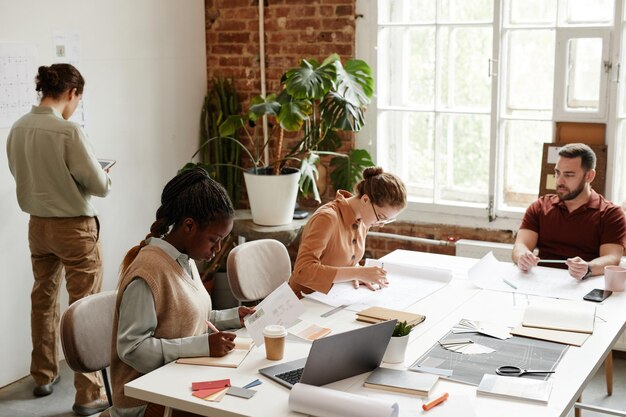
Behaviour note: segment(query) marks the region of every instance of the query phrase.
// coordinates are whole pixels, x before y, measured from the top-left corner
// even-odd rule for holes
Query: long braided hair
[[[129,250],[123,261],[120,269],[123,274],[146,244],[146,240],[151,237],[162,237],[169,232],[171,228],[176,228],[187,218],[191,218],[203,228],[210,223],[234,217],[234,208],[223,186],[211,178],[203,168],[194,168],[180,173],[167,183],[161,195],[161,205],[156,212],[156,219],[150,228],[150,232],[142,242]]]

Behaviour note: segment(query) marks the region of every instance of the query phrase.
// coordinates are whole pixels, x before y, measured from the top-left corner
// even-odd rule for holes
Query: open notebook
[[[237,337],[235,340],[235,348],[223,357],[196,357],[180,358],[175,362],[182,364],[214,366],[236,368],[241,364],[254,345],[253,339],[249,338]]]

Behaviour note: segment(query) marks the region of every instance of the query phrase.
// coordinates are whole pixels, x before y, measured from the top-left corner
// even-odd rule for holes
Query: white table
[[[205,416],[300,416],[301,414],[290,412],[287,406],[289,390],[260,375],[257,369],[277,363],[265,359],[264,348],[254,348],[238,369],[184,365],[171,363],[125,385],[125,395]],[[626,294],[616,293],[597,306],[597,315],[594,333],[581,347],[570,347],[550,379],[554,385],[549,403],[544,405],[527,402],[476,396],[476,387],[440,379],[433,391],[433,396],[447,391],[451,395],[467,395],[472,401],[476,415],[481,417],[522,416],[547,417],[566,416],[626,326]],[[412,305],[408,310],[426,315],[427,319],[412,331],[405,363],[392,367],[401,368],[409,366],[443,336],[462,318],[492,321],[512,326],[520,322],[525,305],[518,300],[526,298],[518,296],[515,306],[513,294],[477,289],[467,280],[466,271],[478,260],[466,258],[406,251],[396,251],[383,258],[390,261],[451,268],[455,277],[449,285]],[[193,381],[230,378],[232,385],[242,386],[259,377],[264,384],[253,388],[259,392],[249,400],[227,395],[221,402],[213,403],[192,397],[190,388]],[[361,375],[328,385],[328,387],[370,396],[392,398],[399,403],[401,417],[422,415],[418,410],[422,400],[418,397],[363,388],[362,383],[368,375]],[[303,319],[330,327],[337,333],[364,325],[355,320],[354,312],[343,310],[325,318],[319,316],[332,308],[305,299],[306,310]],[[286,348],[285,361],[305,357],[311,344],[289,340]]]

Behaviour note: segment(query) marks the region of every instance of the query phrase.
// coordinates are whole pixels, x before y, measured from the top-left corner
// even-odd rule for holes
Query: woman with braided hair
[[[223,356],[234,348],[235,333],[215,332],[208,334],[207,319],[220,330],[243,327],[243,318],[255,310],[251,308],[241,307],[220,311],[211,311],[211,300],[203,285],[193,260],[207,260],[213,258],[221,246],[221,242],[230,232],[233,225],[234,209],[223,187],[209,177],[204,169],[196,168],[181,173],[168,182],[163,191],[160,206],[146,239],[129,251],[123,261],[118,288],[113,333],[111,368],[114,406],[101,415],[116,417],[162,416],[164,410],[162,406],[146,403],[124,395],[124,385],[140,376],[181,357]],[[178,416],[187,415],[180,412],[173,413]]]
[[[386,273],[384,269],[375,266],[361,267],[358,263],[364,255],[365,245],[365,238],[370,227],[383,225],[394,221],[396,217],[406,206],[406,189],[401,179],[390,173],[385,173],[381,167],[368,167],[363,172],[363,178],[355,187],[355,194],[342,190],[337,191],[336,199],[318,208],[304,228],[295,265],[288,284],[299,297],[304,293],[319,292],[328,293],[335,282],[352,281],[356,289],[361,283],[371,290],[375,290],[387,285]]]

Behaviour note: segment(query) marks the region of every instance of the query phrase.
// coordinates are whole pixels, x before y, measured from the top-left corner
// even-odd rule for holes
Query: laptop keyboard
[[[300,381],[304,368],[300,368],[293,370],[275,375],[276,377],[289,383],[293,385],[294,385]]]

